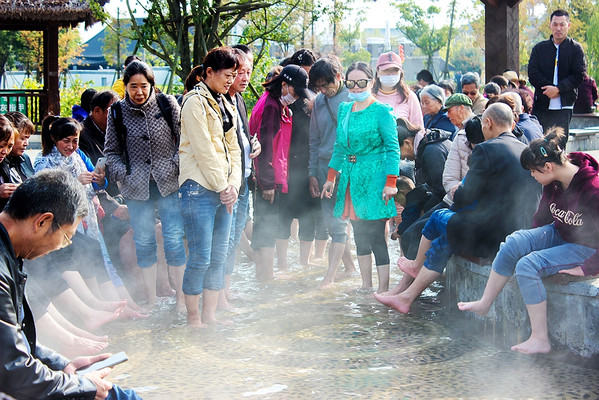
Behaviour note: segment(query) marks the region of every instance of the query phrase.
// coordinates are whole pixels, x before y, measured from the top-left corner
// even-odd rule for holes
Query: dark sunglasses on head
[[[348,89],[352,89],[357,86],[359,88],[366,88],[368,84],[369,80],[365,79],[361,79],[357,80],[347,80],[345,81],[345,85]]]
[[[479,91],[474,90],[469,92],[467,91],[463,91],[462,93],[466,95],[467,95],[475,96],[478,92]]]

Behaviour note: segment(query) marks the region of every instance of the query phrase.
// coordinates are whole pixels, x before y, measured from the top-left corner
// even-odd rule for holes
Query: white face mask
[[[288,106],[295,102],[297,100],[289,93],[287,93],[287,94],[280,97],[279,99],[280,103],[284,106]]]
[[[400,79],[400,75],[389,75],[387,76],[379,76],[379,79],[382,85],[386,87],[393,87],[399,83]]]

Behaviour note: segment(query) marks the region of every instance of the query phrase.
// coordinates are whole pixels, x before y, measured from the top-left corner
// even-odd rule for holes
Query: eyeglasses
[[[352,89],[356,87],[361,88],[366,88],[368,84],[369,80],[365,79],[361,79],[357,80],[347,80],[345,81],[345,85],[348,89]]]
[[[60,248],[62,249],[67,247],[71,245],[73,243],[71,238],[69,238],[62,228],[60,224],[57,224],[63,235],[64,236],[63,241]]]
[[[478,91],[474,90],[472,91],[463,91],[462,93],[466,95],[474,96],[478,94]]]

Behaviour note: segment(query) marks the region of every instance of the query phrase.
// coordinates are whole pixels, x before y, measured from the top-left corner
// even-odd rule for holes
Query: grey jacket
[[[111,180],[120,183],[122,195],[127,199],[144,201],[149,199],[149,185],[150,179],[154,179],[162,196],[166,196],[178,190],[179,159],[178,146],[174,141],[169,124],[162,115],[153,89],[148,99],[142,106],[135,105],[127,98],[120,101],[123,121],[126,128],[126,144],[132,174],[127,175],[123,151],[119,142],[112,113],[109,113],[106,135],[105,152]],[[177,131],[176,136],[180,133],[180,108],[174,96],[167,96],[172,109],[173,125]]]

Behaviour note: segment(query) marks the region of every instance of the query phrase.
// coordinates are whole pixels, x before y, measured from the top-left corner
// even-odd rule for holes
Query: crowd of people
[[[93,331],[117,319],[147,318],[163,296],[174,295],[176,312],[186,313],[188,326],[199,328],[220,322],[217,309],[230,309],[230,285],[238,247],[255,264],[257,281],[275,279],[275,269],[287,271],[287,250],[293,219],[298,219],[299,263],[308,266],[328,251],[328,267],[319,289],[332,289],[342,263],[345,275],[356,272],[350,240],[352,235],[364,291],[373,288],[373,254],[378,281],[375,299],[405,314],[424,289],[441,275],[452,254],[493,260],[491,276],[480,301],[459,303],[459,309],[485,315],[511,275],[515,274],[530,316],[532,335],[512,350],[527,353],[549,352],[546,299],[541,278],[553,274],[593,275],[597,273],[599,164],[589,155],[564,151],[577,90],[585,78],[584,54],[580,45],[568,37],[568,13],[558,9],[550,18],[551,38],[534,47],[528,72],[534,95],[514,70],[493,77],[483,86],[477,73],[465,73],[458,82],[436,82],[426,69],[417,74],[418,86],[407,86],[402,57],[392,51],[381,54],[374,65],[355,61],[345,72],[338,59],[301,49],[270,71],[263,83],[264,93],[249,112],[243,96],[252,76],[253,56],[247,45],[213,48],[185,81],[185,93],[178,98],[159,92],[151,67],[135,56],[128,57],[124,74],[112,90],[86,90],[72,117],[48,116],[42,124],[42,151],[32,163],[25,151],[35,126],[20,112],[0,116],[0,200],[6,207],[0,215],[0,249],[3,253],[3,341],[11,341],[2,361],[19,384],[2,389],[21,398],[51,397],[53,393],[80,394],[85,398],[136,398],[104,380],[106,372],[77,379],[72,371],[106,356],[89,357],[70,362],[35,345],[35,328],[23,321],[35,315],[40,340],[71,356],[96,354],[106,348],[109,338]],[[400,241],[402,280],[391,288],[388,238]],[[27,288],[28,305],[23,299],[24,268],[29,273]],[[23,392],[21,371],[27,374],[30,388]],[[57,373],[61,369],[67,377],[55,385]],[[28,358],[41,365],[28,366]]]

